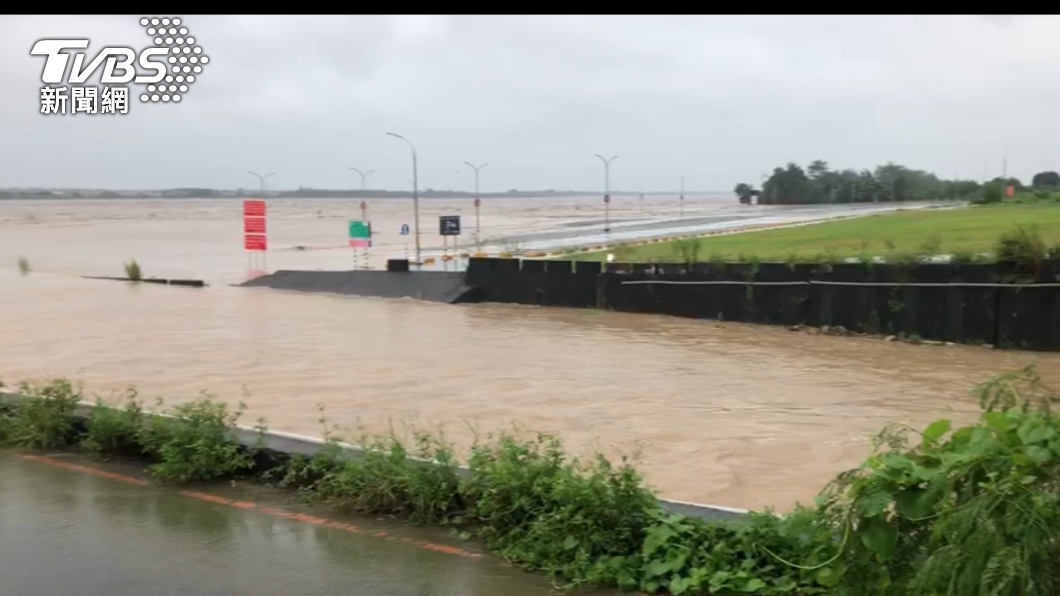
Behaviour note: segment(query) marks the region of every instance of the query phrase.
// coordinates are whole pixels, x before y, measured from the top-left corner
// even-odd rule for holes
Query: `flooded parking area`
[[[176,596],[240,596],[369,594],[375,596],[543,596],[554,593],[546,578],[516,569],[443,531],[361,519],[334,519],[296,504],[287,493],[255,486],[206,485],[184,491],[133,482],[141,477],[135,468],[117,464],[103,465],[64,453],[46,458],[0,450],[0,593],[13,596]],[[610,592],[584,591],[579,594],[610,596]],[[102,475],[85,470],[104,470]]]

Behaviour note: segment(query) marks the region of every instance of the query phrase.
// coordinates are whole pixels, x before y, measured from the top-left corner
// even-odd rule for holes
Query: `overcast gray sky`
[[[482,190],[547,188],[592,190],[602,187],[602,166],[594,154],[619,155],[612,167],[612,188],[677,189],[677,174],[686,174],[689,189],[728,190],[739,181],[759,183],[762,173],[783,162],[825,159],[835,167],[867,167],[890,160],[942,174],[976,178],[998,175],[1007,152],[1010,174],[1025,178],[1042,169],[1060,169],[1060,42],[1055,40],[1058,17],[809,16],[805,17],[675,16],[241,16],[135,15],[127,16],[0,16],[0,131],[0,187],[25,186],[143,188],[194,186],[233,188],[257,185],[245,171],[276,172],[271,187],[357,188],[360,182],[349,166],[379,170],[370,179],[370,187],[409,188],[411,170],[408,148],[384,132],[400,132],[418,146],[421,188],[471,188],[473,177],[463,161],[492,163],[482,173]],[[88,61],[104,46],[126,45],[138,49],[153,45],[139,21],[142,16],[179,17],[211,60],[180,104],[145,104],[134,98],[126,116],[40,115],[42,58],[28,54],[37,38],[90,38]]]

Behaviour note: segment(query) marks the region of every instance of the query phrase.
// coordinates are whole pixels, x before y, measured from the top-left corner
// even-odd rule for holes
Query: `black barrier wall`
[[[483,301],[610,310],[781,325],[840,326],[852,331],[903,336],[958,343],[989,344],[1004,348],[1060,351],[1060,262],[1046,261],[1029,268],[1006,263],[986,264],[802,264],[750,263],[634,264],[533,260],[471,258],[466,275],[466,285],[477,287]]]

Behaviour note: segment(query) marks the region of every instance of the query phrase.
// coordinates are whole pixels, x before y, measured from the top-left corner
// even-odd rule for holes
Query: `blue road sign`
[[[410,232],[409,224],[405,223],[406,224],[402,224],[400,233],[402,234],[400,235],[408,235]]]

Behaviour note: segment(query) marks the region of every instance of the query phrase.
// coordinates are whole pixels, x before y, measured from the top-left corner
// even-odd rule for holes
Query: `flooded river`
[[[646,478],[665,497],[737,507],[787,506],[811,498],[833,474],[859,462],[867,452],[867,435],[892,421],[922,424],[940,416],[971,417],[977,410],[967,388],[988,375],[1035,363],[1050,380],[1060,379],[1058,355],[994,351],[976,347],[934,347],[792,333],[784,329],[630,314],[499,305],[457,306],[289,293],[227,286],[246,277],[238,201],[0,202],[0,373],[7,381],[50,375],[73,376],[102,393],[135,383],[145,395],[187,400],[203,389],[235,402],[246,392],[250,420],[263,416],[273,428],[306,434],[320,432],[318,403],[331,423],[382,430],[393,420],[442,427],[458,445],[472,440],[468,423],[485,432],[512,425],[561,434],[573,450],[601,449],[608,454],[641,450]],[[344,243],[346,217],[356,216],[357,201],[283,201],[271,206],[269,268],[349,269],[349,250],[282,250],[295,245],[326,247]],[[483,205],[483,230],[496,235],[554,227],[600,214],[576,200],[560,204],[522,200]],[[136,257],[148,275],[202,278],[215,285],[201,290],[83,280],[77,275],[120,275],[123,260]],[[403,243],[396,231],[409,214],[408,201],[372,204],[385,242],[392,248]],[[461,205],[424,201],[427,222]],[[36,270],[23,278],[15,265],[22,254]],[[640,207],[631,198],[630,217]]]
[[[191,492],[133,484],[139,475],[119,465],[107,466],[113,477],[101,477],[44,463],[48,458],[28,461],[11,452],[0,451],[0,571],[4,594],[13,596],[110,595],[162,596],[166,595],[225,596],[370,594],[374,596],[544,596],[554,593],[546,578],[515,569],[444,532],[362,519],[328,519],[290,501],[290,495],[256,487],[198,486]],[[76,466],[78,460],[60,455],[57,463]],[[584,596],[607,596],[609,592],[583,591]]]

